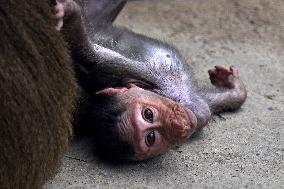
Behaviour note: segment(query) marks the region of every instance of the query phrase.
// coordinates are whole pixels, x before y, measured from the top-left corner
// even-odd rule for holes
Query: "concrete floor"
[[[74,140],[64,159],[63,166],[55,178],[46,184],[45,189],[106,188],[261,188],[284,188],[284,47],[284,0],[278,0],[174,0],[155,0],[151,1],[134,1],[129,3],[117,19],[116,24],[128,27],[137,32],[167,41],[176,45],[192,65],[199,80],[209,84],[207,70],[217,64],[234,65],[240,69],[241,76],[247,87],[248,93],[247,101],[239,111],[234,113],[223,113],[222,117],[215,117],[202,132],[180,147],[152,160],[144,162],[119,165],[110,165],[99,160],[90,152],[90,144],[85,140]]]

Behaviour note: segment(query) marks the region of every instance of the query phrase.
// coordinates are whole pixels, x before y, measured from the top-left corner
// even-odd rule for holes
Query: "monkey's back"
[[[0,188],[10,189],[28,189],[41,188],[45,180],[54,173],[62,158],[64,153],[67,149],[68,141],[71,135],[71,114],[73,107],[73,101],[75,94],[75,84],[65,43],[59,35],[52,27],[51,8],[48,4],[49,1],[38,1],[34,2],[19,0],[13,0],[9,1],[1,1],[0,6],[0,23],[1,27],[0,32],[1,39],[0,54],[0,125]]]

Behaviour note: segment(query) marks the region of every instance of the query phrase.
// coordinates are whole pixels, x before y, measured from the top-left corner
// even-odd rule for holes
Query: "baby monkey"
[[[212,114],[221,111],[238,109],[244,102],[246,98],[246,89],[239,77],[238,70],[232,66],[228,68],[220,65],[208,71],[211,82],[215,87],[211,89],[199,88],[192,78],[191,69],[176,49],[168,44],[133,32],[127,29],[113,26],[112,23],[127,1],[119,0],[88,0],[86,11],[84,11],[86,23],[84,22],[80,7],[71,0],[59,1],[57,5],[64,14],[63,26],[61,30],[70,46],[74,66],[79,83],[87,93],[79,101],[78,111],[75,118],[75,127],[86,128],[89,133],[93,132],[97,147],[104,157],[112,159],[120,159],[143,160],[151,158],[174,146],[182,143],[195,132],[203,128],[208,122]],[[59,21],[63,18],[58,16]]]

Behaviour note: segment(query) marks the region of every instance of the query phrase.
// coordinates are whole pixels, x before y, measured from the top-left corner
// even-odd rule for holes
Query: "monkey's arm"
[[[80,83],[83,88],[94,88],[91,86],[94,86],[91,80],[91,73],[98,59],[95,53],[87,33],[87,29],[84,22],[83,15],[81,8],[75,1],[71,0],[60,1],[56,0],[56,4],[57,10],[55,8],[56,18],[60,26],[60,21],[63,21],[63,27],[60,27],[59,28],[69,46],[70,52],[71,52],[72,60],[78,82]],[[57,14],[63,11],[63,14]]]
[[[227,68],[223,66],[215,66],[215,69],[212,69],[207,72],[209,72],[211,83],[217,88],[213,92],[209,92],[205,94],[204,95],[206,101],[207,101],[211,111],[214,113],[215,112],[219,112],[229,110],[235,110],[239,108],[244,102],[246,98],[247,94],[244,84],[242,82],[239,77],[238,71],[237,69],[233,67]]]
[[[148,68],[155,65],[145,64],[145,62],[136,61],[128,58],[110,49],[101,46],[96,44],[93,45],[94,51],[94,56],[96,56],[97,62],[91,66],[85,74],[90,76],[88,80],[94,84],[105,87],[111,87],[117,85],[123,85],[125,86],[129,84],[134,83],[139,86],[143,88],[148,88],[155,87],[157,82],[157,77],[156,70],[150,69]]]
[[[136,79],[147,86],[152,81],[157,81],[152,73],[150,75],[148,70],[149,66],[142,62],[132,60],[113,50],[97,44],[91,38],[100,36],[94,34],[93,29],[91,28],[86,29],[81,10],[79,6],[72,0],[67,0],[62,2],[57,2],[58,4],[62,4],[64,8],[64,16],[63,27],[61,31],[63,34],[70,47],[74,67],[76,71],[76,75],[81,85],[89,92],[96,90],[102,86],[106,87],[115,85],[122,81],[122,80],[127,83],[126,78]],[[116,1],[115,4],[106,6],[106,1],[97,2],[97,0],[89,0],[90,7],[88,7],[90,13],[95,12],[90,8],[98,9],[97,14],[102,13],[99,17],[94,20],[90,20],[94,27],[97,26],[97,29],[106,27],[115,30],[112,32],[120,32],[116,28],[112,26],[110,22],[114,20],[116,16],[123,7],[125,1]],[[96,21],[101,21],[103,26],[96,25]],[[147,76],[147,82],[144,82],[144,76]],[[127,35],[128,31],[124,30],[125,34]],[[103,6],[106,10],[101,10]],[[99,7],[101,3],[102,7]],[[105,18],[107,20],[101,20]]]
[[[89,0],[87,6],[88,11],[87,12],[87,18],[91,21],[94,26],[104,24],[112,24],[112,23],[116,18],[119,13],[125,5],[127,1],[128,0]]]
[[[56,0],[57,7],[63,6],[64,12],[64,26],[62,32],[65,35],[68,42],[71,46],[71,48],[76,48],[76,50],[82,50],[82,49],[86,50],[86,46],[88,43],[87,34],[85,24],[82,18],[83,14],[82,13],[81,8],[76,2],[72,0],[68,0],[60,1]],[[92,27],[102,27],[98,25],[111,25],[119,13],[125,5],[127,1],[125,0],[89,0],[87,4],[85,15],[87,20],[92,24]]]
[[[75,1],[71,0],[67,0],[63,1],[57,1],[57,6],[61,5],[63,8],[64,16],[63,23],[63,27],[61,31],[64,36],[65,39],[68,43],[70,47],[71,53],[72,51],[72,56],[75,55],[78,57],[86,57],[86,55],[90,50],[90,46],[87,37],[86,30],[82,16],[81,8]]]

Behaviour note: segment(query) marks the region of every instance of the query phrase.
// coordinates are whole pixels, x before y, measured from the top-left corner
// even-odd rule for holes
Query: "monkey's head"
[[[97,133],[99,135],[97,139],[103,143],[105,152],[115,158],[124,158],[134,160],[143,160],[151,158],[164,152],[168,149],[176,145],[181,143],[193,133],[197,124],[196,116],[188,109],[169,99],[135,86],[130,88],[109,88],[99,91],[96,96],[97,102],[101,108],[96,110],[98,114],[93,123],[98,130]]]

